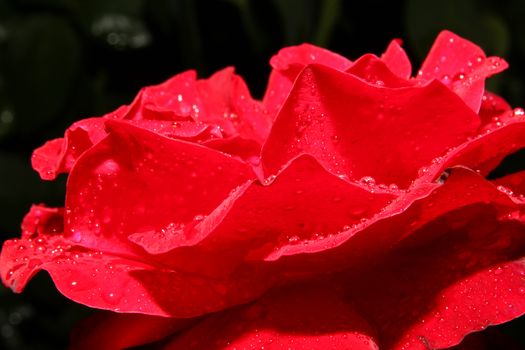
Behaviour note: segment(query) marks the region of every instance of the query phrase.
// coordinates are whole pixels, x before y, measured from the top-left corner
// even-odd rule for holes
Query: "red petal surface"
[[[196,226],[194,231],[185,243],[194,247],[175,251],[161,258],[164,264],[175,264],[177,269],[213,276],[227,276],[246,260],[273,260],[276,253],[283,254],[291,245],[303,251],[308,245],[326,238],[336,236],[339,232],[347,230],[377,213],[395,198],[395,194],[385,190],[372,189],[364,185],[352,184],[327,172],[310,156],[301,156],[291,162],[273,182],[262,185],[256,182],[244,188]],[[330,247],[321,244],[316,250],[324,250]]]
[[[421,68],[416,79],[426,82],[436,79],[447,85],[464,100],[469,107],[476,112],[480,110],[481,101],[484,91],[484,80],[488,77],[500,72],[508,67],[507,63],[503,59],[496,57],[491,57],[487,58],[481,48],[471,42],[456,35],[448,31],[443,31],[439,35],[434,43]]]
[[[100,141],[106,134],[104,127],[105,118],[88,118],[75,123],[67,130],[64,137],[50,141],[34,151],[32,158],[32,166],[44,180],[54,180],[58,174],[64,173],[68,173],[80,155],[88,149],[94,144]],[[126,107],[122,107],[116,111],[113,115],[122,115]]]
[[[490,325],[506,322],[525,313],[525,259],[525,240],[523,223],[516,221],[499,221],[493,207],[478,205],[455,211],[428,224],[416,233],[375,269],[346,279],[360,282],[348,285],[351,298],[370,322],[377,325],[382,345],[387,349],[427,349],[444,348],[457,344],[468,333],[481,330]]]
[[[71,336],[70,349],[81,350],[118,350],[146,344],[162,339],[188,327],[194,321],[190,319],[181,319],[169,318],[137,314],[122,314],[107,312],[100,312],[79,323],[74,329]]]
[[[497,186],[504,186],[502,187],[498,187],[502,190],[509,193],[509,190],[513,192],[516,196],[525,196],[525,171],[521,171],[516,173],[508,175],[493,181]]]
[[[209,79],[197,80],[195,71],[190,71],[180,74],[161,84],[143,89],[142,94],[142,118],[158,119],[159,112],[166,120],[176,120],[182,116],[190,116],[196,121],[217,125],[229,136],[239,133],[244,138],[256,140],[261,144],[269,130],[271,121],[270,117],[259,102],[252,99],[247,87],[242,78],[234,74],[234,68],[226,68],[212,75]]]
[[[279,53],[271,58],[270,63],[273,69],[270,76],[267,89],[264,96],[263,104],[272,117],[276,114],[289,93],[295,80],[304,67],[310,64],[315,63],[328,66],[338,70],[344,71],[350,67],[352,62],[341,56],[328,50],[309,44],[302,44],[302,45],[287,47],[280,50]]]
[[[493,120],[503,114],[510,112],[512,108],[510,106],[504,99],[497,95],[486,90],[483,96],[479,114],[483,124],[495,121]]]
[[[289,97],[279,113],[262,151],[262,161],[267,174],[274,174],[291,159],[301,153],[310,153],[326,168],[333,173],[348,176],[351,180],[371,176],[378,183],[389,184],[394,183],[401,187],[408,187],[417,176],[419,168],[430,163],[432,159],[445,153],[448,148],[459,144],[475,131],[479,123],[478,117],[454,94],[439,82],[433,82],[423,87],[392,89],[370,85],[351,75],[322,66],[312,65],[300,74]]]
[[[84,154],[74,167],[69,178],[66,202],[66,233],[73,241],[80,242],[83,246],[108,252],[137,253],[138,247],[127,240],[130,234],[146,232],[142,240],[132,240],[149,251],[150,244],[155,244],[156,232],[191,224],[197,216],[207,214],[223,201],[232,189],[254,176],[249,166],[242,162],[205,147],[167,138],[128,124],[115,121],[109,124],[110,132],[106,138]]]
[[[271,67],[284,75],[292,82],[293,82],[305,66],[314,63],[330,67],[337,70],[343,71],[349,68],[352,63],[344,57],[325,49],[309,44],[302,44],[302,45],[287,47],[280,50],[278,54],[272,57],[270,61]]]
[[[497,121],[493,121],[485,126],[476,136],[470,138],[467,142],[452,150],[436,163],[442,165],[435,168],[434,176],[438,176],[445,168],[457,165],[463,165],[476,170],[485,176],[499,164],[508,155],[525,147],[525,138],[523,137],[525,130],[525,113],[522,108],[518,108],[513,111],[499,116]]]
[[[170,342],[166,349],[218,349],[334,349],[375,350],[379,348],[372,338],[373,332],[369,324],[359,316],[345,297],[338,291],[322,287],[301,286],[278,291],[253,304],[237,308],[212,316]]]
[[[393,40],[389,45],[386,50],[381,57],[381,59],[387,66],[391,71],[399,77],[405,79],[409,79],[411,75],[412,68],[411,63],[406,53],[401,46],[401,40]]]
[[[409,81],[396,75],[395,73],[390,70],[388,66],[384,61],[371,54],[367,54],[358,59],[346,72],[359,77],[371,84],[381,87],[394,88],[408,87],[416,85],[413,81]]]

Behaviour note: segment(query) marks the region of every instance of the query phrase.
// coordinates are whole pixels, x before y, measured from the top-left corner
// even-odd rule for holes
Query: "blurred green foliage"
[[[63,203],[65,178],[46,184],[30,168],[29,158],[33,149],[49,139],[61,136],[66,127],[77,119],[103,114],[129,102],[142,86],[158,83],[185,69],[196,68],[201,76],[207,76],[225,66],[232,65],[245,77],[255,96],[262,96],[269,71],[268,59],[283,46],[307,41],[326,47],[354,59],[367,52],[380,54],[393,37],[402,38],[417,67],[438,32],[447,28],[476,42],[490,55],[503,56],[510,62],[511,70],[490,81],[490,88],[506,97],[514,105],[523,105],[525,96],[525,38],[521,24],[525,14],[525,2],[517,0],[480,1],[470,0],[391,1],[293,0],[229,0],[207,1],[175,0],[1,0],[0,6],[0,236],[2,240],[19,234],[19,223],[31,204],[41,202],[57,206]],[[46,276],[42,275],[30,284],[24,295],[18,296],[0,286],[0,349],[58,349],[66,346],[70,327],[90,311],[61,297]],[[524,323],[523,318],[500,329],[525,347],[523,335],[518,334]]]

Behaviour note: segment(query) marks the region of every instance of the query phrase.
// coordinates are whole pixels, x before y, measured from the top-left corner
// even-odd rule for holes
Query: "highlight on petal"
[[[406,189],[418,175],[419,168],[430,164],[432,159],[442,155],[451,147],[457,146],[478,130],[479,118],[453,93],[442,84],[436,81],[421,87],[395,89],[373,86],[351,75],[322,66],[311,65],[300,74],[289,97],[280,111],[262,151],[262,163],[267,175],[276,174],[283,165],[300,153],[310,153],[326,168],[333,173],[357,180],[370,177],[378,184],[393,184]]]
[[[288,288],[270,293],[255,303],[225,311],[224,313],[213,315],[198,324],[167,344],[166,349],[245,349],[254,347],[268,349],[336,349],[379,350],[373,329],[357,312],[341,292],[326,285],[314,286],[307,285]]]
[[[467,105],[475,112],[479,111],[484,90],[484,80],[489,77],[507,68],[508,64],[502,59],[498,57],[486,57],[482,49],[468,40],[464,39],[453,33],[448,31],[442,31],[438,36],[434,43],[421,68],[416,79],[420,81],[427,82],[436,79],[447,85],[464,100]]]

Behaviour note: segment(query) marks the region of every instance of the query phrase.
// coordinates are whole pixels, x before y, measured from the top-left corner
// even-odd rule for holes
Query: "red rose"
[[[65,209],[34,206],[22,223],[22,238],[4,243],[0,263],[2,281],[18,293],[41,268],[49,272],[58,289],[68,298],[91,307],[115,311],[88,320],[77,329],[73,347],[105,349],[122,348],[161,340],[167,349],[317,348],[322,349],[431,349],[457,345],[467,334],[517,318],[525,312],[525,197],[525,171],[492,181],[485,178],[508,154],[525,147],[525,117],[522,109],[511,110],[504,100],[484,90],[485,79],[507,67],[505,60],[486,56],[479,47],[449,32],[441,32],[419,72],[411,79],[411,65],[399,42],[393,41],[381,57],[368,54],[353,62],[326,50],[309,45],[285,48],[271,60],[273,70],[263,102],[252,99],[242,79],[227,68],[204,80],[197,80],[193,71],[182,73],[162,84],[143,89],[132,103],[102,117],[82,120],[72,125],[61,139],[51,141],[35,151],[32,164],[44,179],[52,179],[59,173],[69,173]]]

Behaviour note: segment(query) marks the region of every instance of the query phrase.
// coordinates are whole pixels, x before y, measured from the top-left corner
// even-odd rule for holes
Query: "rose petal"
[[[48,142],[34,151],[31,159],[33,168],[37,171],[42,179],[47,180],[54,180],[58,174],[69,172],[76,161],[82,154],[94,144],[100,141],[106,134],[104,127],[104,123],[106,119],[102,118],[91,118],[82,120],[73,124],[66,132],[64,138],[59,138]],[[122,117],[123,114],[127,107],[123,106],[110,115]]]
[[[107,252],[119,252],[124,254],[137,253],[137,247],[128,240],[128,234],[160,230],[166,227],[189,224],[197,215],[206,215],[222,202],[232,189],[254,176],[249,166],[242,162],[210,149],[201,146],[167,138],[146,130],[132,126],[126,123],[114,121],[108,124],[110,132],[108,136],[84,154],[73,169],[68,182],[66,205],[66,236],[77,242],[81,242],[83,246]],[[146,240],[141,242],[133,241],[144,247],[148,244]]]
[[[256,140],[261,144],[268,132],[271,124],[270,116],[262,107],[261,103],[252,99],[248,89],[242,78],[234,74],[234,69],[230,67],[217,72],[208,79],[197,80],[195,71],[188,71],[178,75],[161,84],[145,88],[142,93],[143,115],[148,118],[158,119],[157,114],[165,115],[161,118],[169,120],[176,120],[182,116],[190,116],[196,121],[200,121],[208,124],[217,125],[229,136],[239,134],[245,138]]]
[[[361,78],[369,83],[380,87],[382,86],[390,88],[397,88],[414,86],[415,83],[399,77],[392,72],[386,64],[382,60],[371,54],[367,54],[358,59],[346,72]]]
[[[483,329],[490,325],[506,322],[525,313],[525,259],[525,246],[524,225],[517,221],[500,221],[491,205],[480,204],[454,211],[428,224],[402,243],[400,247],[375,268],[358,276],[346,277],[346,280],[358,280],[359,284],[352,284],[348,286],[351,299],[372,324],[377,325],[382,345],[390,349],[434,349],[445,348],[459,343],[466,334]]]
[[[340,292],[324,286],[317,287],[301,286],[278,291],[253,304],[237,308],[212,316],[184,333],[170,342],[166,349],[246,349],[256,347],[263,349],[336,349],[374,350],[379,348],[374,339],[374,335],[370,325],[358,315],[350,303]]]
[[[153,260],[146,262],[76,246],[69,240],[60,235],[40,235],[33,239],[9,240],[4,243],[0,259],[0,273],[4,284],[16,292],[21,292],[29,280],[40,270],[47,270],[59,291],[72,300],[90,307],[122,312],[185,318],[197,316],[222,309],[246,300],[238,296],[232,298],[224,295],[224,290],[232,290],[240,285],[239,281],[219,280],[211,280],[166,269],[156,264]],[[261,286],[249,286],[252,298],[262,293]]]
[[[500,190],[502,190],[506,192],[511,191],[518,196],[525,196],[525,171],[519,171],[521,172],[514,173],[492,181],[495,185],[499,186]]]
[[[395,89],[372,86],[351,75],[322,66],[312,65],[305,69],[299,76],[289,97],[279,113],[262,151],[262,162],[267,174],[274,174],[291,159],[301,153],[310,153],[326,168],[333,173],[345,175],[352,179],[359,179],[363,177],[374,177],[377,183],[389,184],[394,183],[401,187],[407,187],[417,176],[419,168],[430,163],[431,159],[445,153],[446,148],[457,145],[474,132],[479,124],[478,118],[462,101],[439,82],[434,82],[422,87]]]
[[[501,97],[491,92],[485,91],[483,96],[481,105],[479,115],[482,121],[482,124],[486,124],[495,120],[493,119],[503,114],[509,113],[512,109],[508,103]]]
[[[293,83],[303,68],[310,64],[315,63],[325,65],[343,71],[349,68],[352,64],[352,62],[341,56],[328,50],[309,44],[302,44],[302,45],[287,47],[280,50],[277,55],[271,58],[270,63],[273,69],[270,75],[269,81],[263,100],[263,104],[272,116],[276,115],[290,91]]]
[[[121,314],[109,312],[100,312],[76,324],[71,335],[70,349],[81,350],[108,350],[123,349],[146,344],[160,340],[177,332],[189,326],[194,321],[191,319],[181,319],[161,317],[138,314]]]
[[[293,160],[271,184],[262,185],[257,182],[249,184],[233,195],[213,213],[197,225],[191,235],[175,245],[180,246],[185,245],[193,247],[176,251],[161,258],[164,264],[174,264],[179,269],[212,276],[226,276],[246,260],[270,260],[284,246],[293,245],[299,248],[325,239],[360,223],[373,215],[395,198],[395,194],[385,190],[373,190],[363,185],[350,183],[327,172],[310,156],[305,155]],[[327,245],[319,244],[318,251],[328,249]],[[174,241],[180,236],[171,236]],[[162,245],[172,246],[166,242]]]
[[[229,138],[213,139],[203,142],[203,145],[230,155],[236,156],[254,166],[258,166],[260,163],[260,151],[261,147],[258,143],[253,140],[244,139],[238,136],[233,136]]]
[[[465,168],[458,167],[452,169],[444,184],[421,184],[405,194],[400,196],[376,215],[365,222],[324,240],[311,242],[307,245],[292,245],[284,246],[282,251],[275,254],[277,266],[276,270],[285,270],[290,267],[309,270],[311,273],[336,270],[343,266],[357,268],[370,264],[375,260],[387,253],[400,241],[410,236],[429,222],[436,219],[450,211],[478,203],[489,203],[499,210],[501,217],[517,211],[523,203],[512,198],[505,192],[500,191],[491,183],[476,173]]]
[[[410,61],[406,53],[401,46],[401,41],[397,39],[391,41],[385,52],[382,54],[381,59],[387,66],[391,71],[399,77],[406,80],[410,78],[412,69]]]
[[[485,176],[489,174],[507,155],[517,151],[525,146],[525,139],[523,135],[525,131],[525,117],[522,109],[516,109],[512,112],[499,116],[497,122],[493,122],[485,126],[483,130],[475,137],[471,137],[468,141],[453,149],[445,156],[437,162],[438,166],[433,170],[433,176],[438,176],[445,168],[457,165],[463,165],[476,170]]]
[[[284,75],[292,82],[293,82],[302,70],[306,66],[314,63],[330,67],[334,69],[343,71],[349,68],[352,63],[344,57],[325,49],[309,44],[300,44],[302,45],[288,47],[281,49],[278,53],[270,59],[271,67]]]
[[[500,72],[508,67],[507,63],[503,59],[496,57],[491,57],[487,58],[481,48],[469,41],[460,37],[449,31],[442,31],[436,39],[420,70],[416,79],[426,82],[436,79],[451,87],[452,90],[458,94],[473,111],[478,112],[480,108],[482,98],[484,91],[484,80],[488,77]]]

